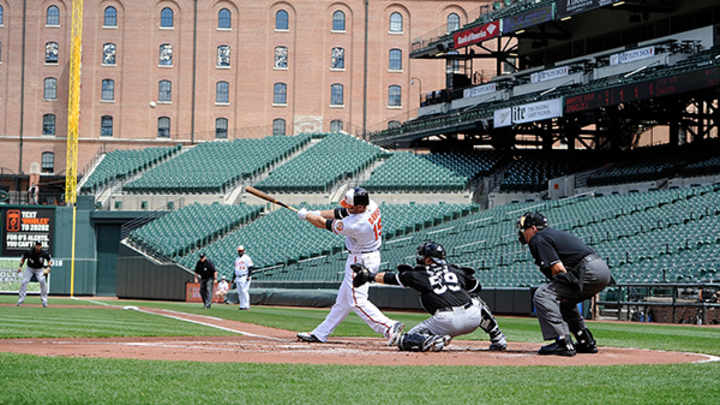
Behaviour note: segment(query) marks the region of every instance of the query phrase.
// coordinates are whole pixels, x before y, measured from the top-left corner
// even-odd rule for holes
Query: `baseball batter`
[[[237,287],[239,303],[239,310],[248,310],[250,306],[249,289],[250,285],[252,268],[254,264],[250,256],[245,253],[245,249],[243,245],[239,245],[237,249],[238,256],[235,260],[234,265],[234,274],[233,278]]]
[[[354,285],[361,285],[370,281],[413,288],[421,293],[421,301],[425,309],[434,316],[420,323],[398,339],[397,345],[401,351],[439,351],[448,345],[452,337],[471,333],[478,328],[483,329],[490,337],[489,351],[505,351],[507,346],[505,337],[487,306],[479,297],[471,297],[470,294],[480,292],[481,286],[473,276],[474,270],[447,263],[444,246],[429,240],[417,247],[416,266],[402,265],[398,266],[399,273],[388,272],[378,273],[372,272],[360,265],[353,265],[355,276]]]
[[[387,317],[373,304],[368,299],[368,285],[353,287],[353,272],[351,265],[359,263],[374,271],[378,270],[380,263],[380,248],[382,241],[382,221],[380,209],[375,202],[371,201],[365,189],[357,187],[348,190],[341,202],[342,207],[334,210],[316,211],[310,212],[304,208],[299,211],[298,216],[317,227],[345,236],[345,246],[349,253],[346,261],[344,278],[338,292],[336,301],[324,321],[309,333],[298,333],[297,338],[307,342],[326,342],[328,337],[352,310],[374,330],[388,338],[388,345],[395,345],[405,325]]]
[[[26,295],[27,285],[34,275],[40,284],[42,307],[47,307],[48,303],[48,290],[45,276],[49,273],[52,262],[50,255],[42,249],[42,243],[37,241],[33,247],[23,254],[17,272],[21,272],[26,259],[27,259],[28,265],[23,273],[23,279],[19,291],[19,296],[17,306],[23,305]]]

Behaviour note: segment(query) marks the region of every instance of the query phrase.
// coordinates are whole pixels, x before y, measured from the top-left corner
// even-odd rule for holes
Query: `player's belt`
[[[367,254],[377,252],[377,250],[373,250],[369,251],[348,251],[348,253],[356,255],[363,254]]]
[[[435,314],[442,312],[451,312],[457,309],[468,309],[473,306],[473,302],[472,301],[462,306],[448,307],[444,307],[440,308],[435,311]]]

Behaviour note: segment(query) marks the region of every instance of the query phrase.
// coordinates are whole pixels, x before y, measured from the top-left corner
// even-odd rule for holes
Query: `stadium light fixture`
[[[553,87],[553,88],[546,90],[540,93],[539,96],[541,97],[554,91],[558,88],[557,87]]]
[[[625,4],[625,1],[621,1],[616,3],[615,3],[611,6],[615,7],[620,6]]]
[[[517,31],[516,30],[515,34],[518,35],[525,33],[527,31],[524,29],[522,29]]]
[[[561,18],[560,22],[561,21],[562,22],[567,21],[573,18],[571,17],[573,16],[568,16]]]

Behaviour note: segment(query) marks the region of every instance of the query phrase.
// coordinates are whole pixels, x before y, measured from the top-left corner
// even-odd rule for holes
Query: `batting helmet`
[[[424,264],[425,257],[430,257],[437,264],[441,264],[445,263],[446,257],[446,252],[444,248],[441,244],[431,241],[426,241],[417,247],[417,251],[416,262],[419,264]]]
[[[360,187],[356,187],[354,188],[348,189],[343,200],[340,201],[340,203],[343,207],[348,208],[359,205],[361,206],[365,206],[369,205],[369,197],[368,193],[364,188]]]

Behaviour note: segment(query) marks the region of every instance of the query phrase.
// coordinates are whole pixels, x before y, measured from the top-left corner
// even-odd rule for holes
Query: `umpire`
[[[204,307],[208,310],[211,306],[213,295],[212,293],[214,282],[217,276],[216,270],[212,262],[208,259],[204,253],[200,253],[200,258],[196,264],[195,269],[196,276],[195,277],[195,282],[198,283],[198,274],[201,278],[200,285],[200,293],[204,303]]]
[[[549,281],[538,288],[534,294],[533,301],[541,328],[544,340],[556,339],[554,343],[540,347],[539,355],[550,355],[573,356],[577,353],[598,353],[596,343],[577,308],[578,303],[594,296],[605,288],[612,280],[611,274],[607,265],[595,252],[578,238],[566,232],[548,227],[548,219],[538,212],[527,212],[518,220],[517,225],[520,243],[528,245],[535,262]],[[574,347],[570,332],[575,336],[577,343]]]

